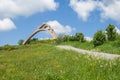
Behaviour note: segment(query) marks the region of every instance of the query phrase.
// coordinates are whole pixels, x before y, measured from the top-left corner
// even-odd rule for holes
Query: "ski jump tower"
[[[34,31],[23,43],[23,45],[26,45],[32,37],[36,34],[41,31],[46,31],[50,34],[52,35],[53,39],[57,39],[57,35],[53,29],[52,30],[51,26],[45,23],[43,24]]]

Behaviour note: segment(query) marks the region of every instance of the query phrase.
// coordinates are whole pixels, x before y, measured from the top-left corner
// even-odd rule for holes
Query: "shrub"
[[[84,42],[85,41],[83,33],[76,33],[76,34],[72,36],[66,35],[63,37],[63,41],[77,41]]]
[[[30,39],[27,43],[28,44],[36,44],[38,42],[38,38],[34,38]]]
[[[114,41],[116,38],[116,34],[117,36],[116,30],[114,25],[108,24],[110,25],[106,28],[107,36],[108,41]]]
[[[2,47],[0,47],[0,50],[2,50]]]
[[[68,35],[66,35],[63,37],[63,41],[69,41],[70,36]]]
[[[76,41],[76,37],[74,36],[69,36],[69,41]]]
[[[38,38],[34,38],[30,40],[30,42],[34,42],[38,41]]]
[[[101,31],[97,31],[94,35],[93,41],[94,47],[101,45],[106,41],[106,37],[104,32],[100,30]]]
[[[19,49],[15,46],[11,46],[7,44],[3,46],[2,49],[3,50],[8,50],[9,51]]]
[[[22,39],[18,41],[18,45],[22,45],[24,41],[24,39],[23,41]]]
[[[58,35],[58,38],[56,40],[56,44],[59,44],[63,42],[63,37],[64,39],[63,35]]]
[[[116,47],[120,47],[120,35],[117,35],[115,43],[114,43]]]
[[[75,36],[75,40],[77,41],[84,42],[85,40],[84,41],[84,37],[83,33],[76,33]]]

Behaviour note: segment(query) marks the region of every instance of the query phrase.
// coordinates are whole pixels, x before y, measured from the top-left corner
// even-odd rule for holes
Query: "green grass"
[[[119,80],[120,78],[120,59],[119,59],[112,61],[104,60],[100,59],[96,59],[89,56],[83,55],[77,53],[72,51],[68,51],[56,48],[55,45],[49,44],[45,44],[45,43],[43,44],[36,44],[24,46],[17,46],[17,49],[13,50],[0,50],[0,80]],[[86,44],[85,42],[84,44]]]
[[[101,52],[104,52],[114,54],[120,54],[120,47],[118,47],[113,43],[115,42],[107,42],[100,46],[94,47],[92,43],[93,42],[87,42],[81,43],[77,41],[74,41],[70,42],[64,42],[61,44],[66,45],[70,45],[75,47],[78,48],[89,50]]]
[[[68,45],[72,46],[83,49],[90,50],[94,48],[93,44],[90,42],[84,42],[82,43],[78,41],[69,41],[67,42],[63,42],[62,45]]]

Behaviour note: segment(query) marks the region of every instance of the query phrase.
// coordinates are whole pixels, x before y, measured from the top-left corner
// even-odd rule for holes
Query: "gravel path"
[[[120,57],[120,55],[114,54],[105,53],[99,52],[95,52],[86,50],[80,49],[70,46],[68,46],[60,45],[56,47],[67,50],[71,50],[77,52],[81,54],[86,54],[99,58],[110,59],[114,59]]]

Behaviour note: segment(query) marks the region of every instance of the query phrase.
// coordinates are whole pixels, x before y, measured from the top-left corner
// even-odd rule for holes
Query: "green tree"
[[[63,41],[69,41],[70,36],[68,35],[66,35],[63,37]]]
[[[25,41],[23,40],[22,39],[18,41],[18,44],[21,45],[23,45],[21,44]]]
[[[105,43],[106,39],[106,36],[104,32],[100,30],[101,31],[97,31],[94,35],[93,40],[94,47],[101,45],[104,43]]]
[[[114,41],[116,38],[117,33],[114,25],[110,24],[109,25],[106,29],[108,42],[109,41]]]
[[[38,41],[38,38],[34,38],[30,40],[30,42],[34,42]]]
[[[64,35],[63,34],[59,34],[57,39],[56,40],[56,44],[59,44],[63,42]]]
[[[69,41],[76,41],[76,37],[74,36],[69,36]]]
[[[84,41],[84,37],[83,33],[76,33],[75,36],[76,41],[84,42],[85,40]]]

